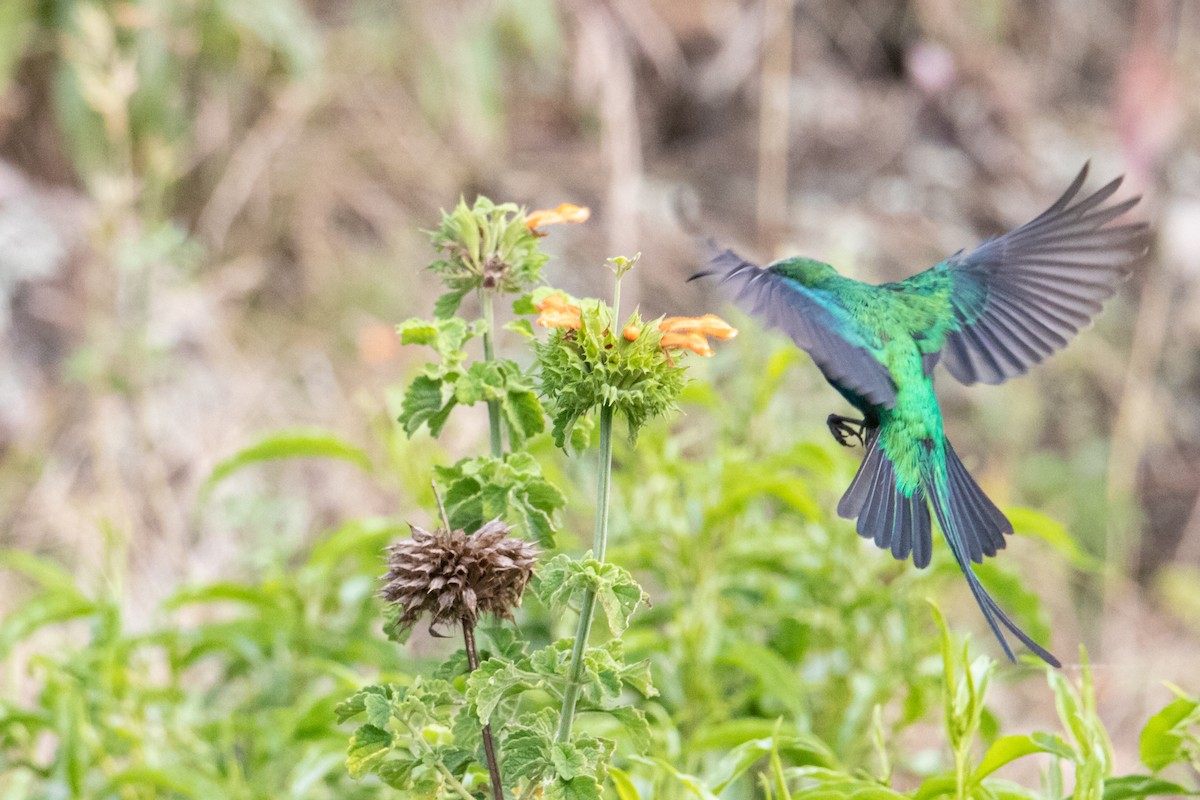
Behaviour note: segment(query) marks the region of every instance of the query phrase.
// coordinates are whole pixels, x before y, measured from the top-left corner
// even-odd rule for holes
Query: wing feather
[[[1140,202],[1137,197],[1105,205],[1121,186],[1122,178],[1117,178],[1086,198],[1076,199],[1089,173],[1086,164],[1065,193],[1032,221],[1008,233],[985,242],[969,253],[961,253],[903,283],[922,291],[946,284],[949,277],[950,307],[955,319],[945,338],[942,361],[953,376],[963,383],[998,383],[1024,373],[1062,347],[1091,320],[1127,276],[1127,270],[1148,249],[1149,231],[1144,222],[1109,225]]]
[[[735,302],[745,310],[784,332],[809,354],[832,384],[852,391],[874,405],[891,408],[895,405],[895,385],[885,366],[877,360],[866,344],[831,308],[839,307],[839,302],[831,293],[803,285],[768,268],[764,269],[744,260],[730,250],[722,250],[711,258],[706,269],[690,279],[714,275],[729,289]]]

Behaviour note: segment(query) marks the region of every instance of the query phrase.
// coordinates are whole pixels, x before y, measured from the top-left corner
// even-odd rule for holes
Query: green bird
[[[1059,200],[1030,222],[899,282],[871,285],[841,276],[830,265],[807,258],[785,258],[760,269],[727,249],[712,257],[707,269],[691,277],[717,276],[745,309],[781,329],[812,357],[828,382],[863,415],[858,420],[831,413],[826,423],[838,442],[849,447],[856,438],[867,453],[837,509],[841,517],[855,520],[858,534],[921,569],[930,563],[932,547],[930,505],[953,555],[989,625],[1010,660],[1015,660],[1002,626],[1046,662],[1058,668],[1061,662],[1017,627],[982,586],[971,566],[1003,549],[1014,527],[972,478],[947,440],[933,382],[934,367],[940,362],[959,382],[996,384],[1020,375],[1064,346],[1099,311],[1149,245],[1146,223],[1111,224],[1135,205],[1141,197],[1109,203],[1122,181],[1120,177],[1084,199],[1076,199],[1089,171],[1087,164]]]

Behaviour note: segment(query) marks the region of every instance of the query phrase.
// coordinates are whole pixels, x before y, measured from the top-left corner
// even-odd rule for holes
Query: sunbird
[[[971,566],[1003,549],[1014,527],[967,472],[945,435],[933,381],[935,366],[940,363],[962,384],[996,384],[1023,374],[1062,347],[1097,314],[1148,247],[1149,231],[1146,222],[1111,224],[1137,204],[1141,197],[1109,203],[1123,181],[1120,176],[1086,198],[1076,199],[1089,171],[1087,163],[1063,195],[1032,221],[901,281],[872,285],[839,275],[830,264],[793,256],[760,268],[728,250],[716,252],[705,269],[688,279],[717,276],[744,309],[787,334],[812,358],[828,382],[863,416],[859,420],[831,413],[826,422],[831,433],[842,445],[861,444],[867,453],[836,509],[841,517],[856,520],[856,533],[921,569],[930,563],[932,546],[930,505],[951,551],[989,625],[1010,661],[1016,661],[1001,625],[1044,661],[1059,668],[1060,661],[1022,631],[984,589]]]

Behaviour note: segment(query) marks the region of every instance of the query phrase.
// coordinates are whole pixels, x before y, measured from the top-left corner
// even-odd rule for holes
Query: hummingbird
[[[1031,221],[901,281],[874,285],[843,277],[829,264],[803,257],[784,258],[761,268],[730,251],[716,249],[705,269],[689,278],[717,277],[741,307],[785,333],[811,357],[826,379],[862,416],[858,419],[836,414],[827,416],[828,430],[842,446],[862,445],[865,456],[837,507],[838,516],[856,521],[856,532],[899,560],[911,558],[917,569],[929,566],[932,548],[930,508],[979,608],[1010,661],[1015,661],[1005,629],[1049,665],[1061,667],[1059,660],[1020,629],[987,592],[971,567],[1003,549],[1014,527],[967,471],[946,436],[932,378],[939,362],[961,384],[997,384],[1023,374],[1061,348],[1100,311],[1149,246],[1149,228],[1143,221],[1112,224],[1139,202],[1140,197],[1110,203],[1122,182],[1121,176],[1079,200],[1089,169],[1087,163],[1061,197]]]

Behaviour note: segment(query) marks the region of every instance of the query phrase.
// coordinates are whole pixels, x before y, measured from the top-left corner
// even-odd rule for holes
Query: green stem
[[[494,331],[493,292],[485,288],[481,290],[485,329],[483,335],[484,359],[489,362],[494,360]],[[498,458],[502,456],[500,409],[498,401],[492,400],[487,402],[488,408],[491,453],[493,457]]]
[[[579,621],[571,658],[571,668],[563,698],[563,711],[556,740],[563,743],[569,740],[579,693],[582,683],[584,653],[590,633],[595,603],[595,591],[588,588],[582,598]],[[599,470],[592,554],[599,561],[604,561],[607,542],[612,456],[612,429],[614,410],[612,405],[606,404],[601,406],[600,417],[600,441]]]

